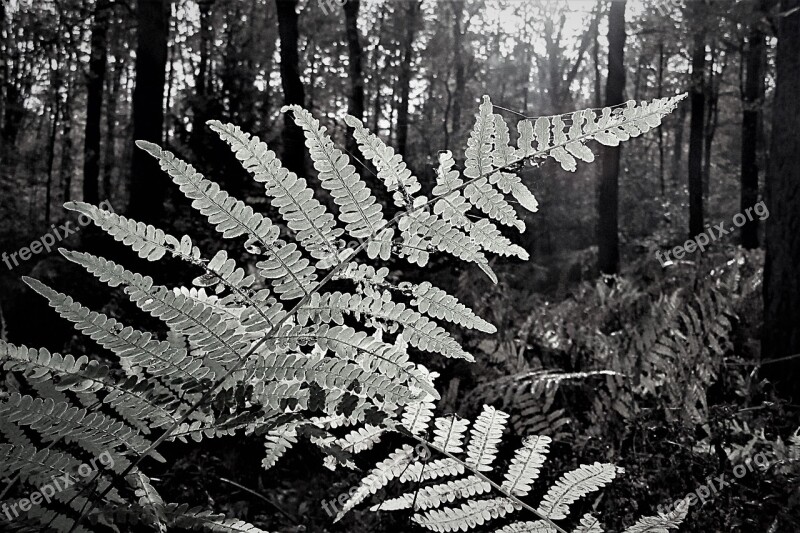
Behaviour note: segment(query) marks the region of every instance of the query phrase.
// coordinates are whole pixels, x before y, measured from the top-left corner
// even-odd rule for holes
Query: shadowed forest
[[[303,532],[481,531],[547,533],[800,532],[800,0],[0,0],[0,527],[1,531],[118,532]]]

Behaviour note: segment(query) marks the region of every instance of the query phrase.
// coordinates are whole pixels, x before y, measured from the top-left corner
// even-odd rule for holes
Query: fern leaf
[[[570,504],[589,493],[595,491],[611,482],[623,470],[613,465],[596,462],[591,465],[583,465],[577,469],[566,473],[548,490],[539,506],[538,510],[544,517],[554,520],[566,518]]]
[[[427,282],[414,285],[404,281],[399,286],[399,290],[409,290],[414,297],[411,302],[420,312],[439,319],[443,319],[469,329],[475,329],[487,333],[496,333],[496,327],[474,313],[474,311],[443,290]]]
[[[459,453],[463,451],[462,446],[464,435],[469,425],[469,421],[465,419],[459,419],[455,415],[444,417],[437,417],[434,421],[434,438],[432,445],[436,448],[445,452],[452,453]]]
[[[277,293],[284,299],[292,299],[309,294],[311,287],[317,282],[315,270],[299,251],[294,243],[286,244],[278,240],[279,230],[270,220],[257,213],[250,207],[232,197],[215,183],[206,179],[190,165],[176,158],[173,154],[145,141],[137,141],[137,146],[145,150],[159,161],[162,169],[170,175],[179,188],[192,202],[192,206],[205,216],[226,239],[244,235],[248,236],[247,249],[266,254],[267,259],[257,264],[263,276],[271,281]]]
[[[466,465],[480,472],[492,471],[492,464],[496,458],[497,448],[501,441],[508,415],[485,404],[482,412],[475,421],[470,431],[470,437],[467,452]]]
[[[62,438],[69,442],[75,442],[99,449],[108,449],[118,446],[122,446],[141,455],[148,449],[150,443],[129,427],[98,412],[89,413],[84,409],[79,409],[65,403],[56,403],[49,399],[34,398],[14,392],[0,404],[0,415],[8,417],[10,421],[31,427],[41,433],[44,440],[54,440]],[[159,460],[163,462],[163,458],[155,452],[150,452]]]
[[[399,477],[399,481],[403,483],[411,481],[418,482],[445,477],[453,477],[463,475],[465,471],[464,466],[459,462],[451,458],[445,458],[431,461],[427,463],[416,462],[411,464],[405,472]]]
[[[495,533],[557,533],[557,530],[549,523],[543,520],[536,520],[538,521],[515,522],[507,525],[500,529],[495,531]]]
[[[401,425],[413,435],[417,435],[423,433],[427,430],[428,425],[433,416],[434,403],[432,397],[426,397],[424,400],[407,405],[404,409],[401,419]]]
[[[267,532],[239,519],[226,518],[223,514],[216,514],[198,507],[190,508],[185,504],[168,504],[165,509],[168,527],[196,531],[212,533],[267,533]]]
[[[336,227],[334,216],[316,199],[304,178],[298,178],[296,174],[283,167],[275,154],[257,137],[244,132],[237,126],[209,120],[209,125],[231,148],[246,170],[252,174],[257,182],[264,183],[267,195],[271,197],[271,202],[287,223],[288,227],[296,233],[296,238],[303,248],[314,258],[318,260],[317,268],[329,268],[338,262],[337,255],[336,241],[343,233],[342,229]]]
[[[110,350],[122,359],[145,368],[154,375],[167,377],[187,383],[193,386],[205,379],[213,379],[213,373],[196,359],[190,358],[186,350],[177,349],[168,342],[153,340],[151,333],[144,333],[122,325],[112,318],[90,311],[68,297],[51,289],[37,280],[24,278],[25,282],[49,300],[50,304],[61,316],[74,323],[78,330],[83,331],[102,346]]]
[[[375,297],[337,292],[323,294],[315,293],[297,316],[299,324],[304,325],[315,314],[323,323],[332,321],[340,325],[344,323],[343,313],[369,317],[398,324],[403,327],[403,337],[413,346],[421,350],[436,352],[448,357],[475,360],[445,330],[429,319],[408,308],[404,304],[392,302],[388,292]]]
[[[676,106],[686,95],[684,94],[673,97],[663,98],[637,104],[632,101],[627,102],[624,108],[604,108],[599,118],[592,110],[580,110],[565,117],[571,124],[568,130],[563,116],[539,117],[532,127],[529,121],[521,121],[518,125],[520,136],[516,154],[518,159],[533,157],[538,158],[552,157],[557,160],[564,170],[575,171],[577,167],[576,158],[590,163],[595,157],[585,143],[591,139],[605,145],[615,146],[622,142],[646,132],[659,125],[664,117],[673,111]],[[537,144],[535,149],[531,146],[534,139]]]
[[[345,229],[353,238],[366,238],[377,233],[386,224],[381,206],[358,175],[354,166],[349,163],[349,159],[335,145],[319,122],[307,111],[296,105],[282,107],[282,112],[292,111],[296,124],[303,129],[311,158],[317,171],[323,188],[329,191],[339,208],[339,219],[345,224]]]
[[[573,533],[605,533],[601,526],[599,520],[593,516],[589,513],[586,513],[581,519],[579,524],[573,531]]]
[[[448,532],[461,530],[466,531],[491,520],[505,516],[515,510],[513,503],[508,498],[495,498],[484,500],[471,500],[456,508],[447,508],[430,510],[423,514],[415,514],[412,519],[421,526],[436,532]]]
[[[384,460],[377,464],[375,468],[364,478],[337,515],[334,522],[338,522],[343,516],[370,495],[375,493],[379,490],[387,485],[390,481],[399,477],[408,466],[412,459],[414,451],[410,446],[405,445],[393,452]]]
[[[262,467],[267,470],[273,467],[277,462],[293,445],[297,443],[297,436],[296,425],[292,424],[269,431],[265,438],[265,444],[266,454],[262,462]]]
[[[400,496],[375,505],[370,508],[371,512],[382,510],[391,511],[411,508],[423,510],[438,507],[446,503],[451,503],[457,500],[487,493],[491,491],[491,485],[477,476],[469,476],[465,478],[425,487],[418,491],[406,493]]]
[[[65,251],[65,257],[82,266],[89,272],[112,287],[123,285],[125,292],[133,303],[152,316],[161,319],[174,331],[189,336],[195,345],[205,352],[209,358],[220,364],[225,364],[238,360],[240,353],[244,352],[247,344],[238,323],[207,305],[175,292],[163,286],[154,285],[152,278],[133,273],[111,261],[86,253]]]
[[[530,492],[532,483],[537,479],[541,467],[544,463],[551,439],[545,436],[534,436],[526,438],[523,442],[523,446],[516,451],[506,474],[504,482],[500,488],[506,492],[515,496],[525,496]]]
[[[677,529],[685,519],[688,513],[688,506],[679,506],[669,513],[654,516],[642,517],[633,525],[625,530],[624,533],[669,533],[669,529]]]
[[[346,124],[354,129],[353,134],[358,144],[360,150],[366,159],[372,161],[378,171],[377,177],[383,182],[389,192],[393,193],[394,204],[399,207],[409,208],[413,205],[414,194],[418,192],[421,187],[416,177],[412,175],[400,155],[395,153],[394,149],[387,145],[376,135],[368,131],[360,120],[348,114],[345,118]]]

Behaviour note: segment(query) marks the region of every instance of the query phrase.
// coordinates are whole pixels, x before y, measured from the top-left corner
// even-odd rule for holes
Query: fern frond
[[[114,319],[98,313],[90,311],[69,297],[51,289],[37,280],[30,278],[23,278],[26,283],[45,297],[61,316],[74,323],[76,328],[129,363],[143,367],[156,376],[162,376],[194,386],[205,379],[213,379],[213,373],[198,360],[190,358],[186,350],[174,348],[169,342],[153,340],[152,335],[122,325]]]
[[[505,199],[502,194],[495,189],[489,181],[489,176],[494,172],[493,149],[493,144],[495,140],[495,121],[489,96],[484,96],[476,117],[476,122],[470,134],[465,152],[466,157],[464,175],[470,179],[463,191],[464,195],[471,204],[502,224],[517,228],[520,232],[524,231],[525,225],[517,216],[513,208]]]
[[[244,132],[237,126],[212,120],[207,123],[231,148],[246,170],[251,173],[256,181],[264,184],[267,195],[271,197],[271,202],[287,223],[288,227],[296,233],[296,238],[303,248],[314,258],[318,260],[317,268],[329,268],[338,262],[336,241],[343,233],[342,229],[336,227],[334,217],[314,196],[306,181],[283,167],[275,154],[257,137]]]
[[[388,192],[392,192],[395,206],[409,208],[413,205],[414,196],[421,188],[418,180],[411,172],[399,154],[396,154],[393,148],[387,145],[376,135],[367,130],[359,119],[350,115],[346,115],[345,120],[346,124],[354,129],[353,135],[357,142],[360,150],[366,159],[372,161],[378,172],[377,176],[384,184]]]
[[[56,403],[50,399],[34,398],[14,392],[0,404],[0,415],[5,416],[11,421],[30,427],[40,433],[45,441],[55,440],[63,438],[68,442],[74,442],[96,449],[110,449],[119,445],[140,455],[148,449],[150,443],[133,429],[121,422],[112,419],[101,413],[96,412],[90,413],[85,409],[79,409],[66,403]],[[155,452],[150,452],[162,462],[162,457]]]
[[[556,529],[549,522],[542,520],[536,520],[538,521],[515,522],[507,525],[500,529],[495,531],[495,533],[558,533]]]
[[[589,513],[586,513],[580,520],[580,524],[574,529],[573,533],[604,533],[604,531],[600,524],[599,520],[593,516]]]
[[[484,405],[483,411],[474,422],[470,431],[470,437],[467,452],[466,464],[478,471],[491,471],[502,437],[508,415],[489,406]]]
[[[659,125],[664,117],[673,111],[686,94],[676,96],[652,100],[638,104],[633,101],[627,102],[624,108],[603,108],[599,117],[591,110],[583,110],[565,116],[572,123],[567,131],[563,116],[539,117],[532,126],[529,120],[521,121],[518,125],[520,136],[516,154],[518,159],[534,157],[539,158],[553,157],[565,171],[575,171],[577,167],[576,158],[588,162],[594,161],[594,155],[586,145],[586,141],[593,140],[605,145],[616,146],[621,142],[642,134]],[[535,150],[532,145],[534,140],[537,144]]]
[[[413,506],[415,510],[419,509],[423,510],[434,507],[438,507],[446,503],[451,503],[458,499],[467,498],[491,492],[491,485],[477,476],[468,476],[468,477],[439,484],[425,487],[418,491],[406,493],[400,496],[372,506],[369,510],[374,511],[384,510],[389,511],[407,509]]]
[[[388,291],[374,297],[337,292],[330,293],[315,293],[304,307],[298,313],[297,318],[300,325],[305,325],[309,319],[313,318],[323,323],[332,321],[340,325],[344,322],[343,313],[352,314],[358,317],[362,316],[397,324],[403,327],[403,337],[413,346],[421,350],[439,353],[447,357],[474,360],[445,330],[432,321],[401,303],[392,302]]]
[[[276,293],[284,299],[292,299],[309,294],[316,281],[316,270],[302,255],[294,243],[286,244],[278,240],[280,231],[269,219],[264,217],[242,202],[232,197],[215,183],[206,179],[191,166],[175,157],[171,152],[163,150],[154,144],[139,140],[136,144],[158,160],[163,170],[168,173],[179,188],[192,202],[192,206],[205,216],[226,239],[244,235],[248,237],[246,248],[258,254],[265,254],[267,259],[257,264],[263,277],[271,281]]]
[[[625,533],[669,533],[669,529],[677,529],[686,517],[688,513],[688,506],[679,506],[669,513],[653,516],[643,517],[623,532]]]
[[[240,519],[227,518],[222,514],[216,514],[198,507],[191,508],[186,504],[168,504],[165,509],[167,524],[170,528],[177,528],[192,531],[199,531],[211,533],[268,533]]]
[[[501,489],[514,496],[525,496],[530,492],[532,483],[538,478],[540,469],[544,462],[549,451],[550,438],[545,436],[534,436],[526,438],[523,442],[523,446],[516,451],[506,474]]]
[[[428,425],[433,416],[434,404],[433,399],[429,396],[420,401],[412,403],[404,408],[401,418],[401,425],[413,435],[417,435],[423,433],[427,430]]]
[[[490,520],[502,517],[515,511],[515,507],[511,500],[504,498],[494,498],[485,500],[471,500],[456,508],[446,508],[429,510],[423,514],[416,514],[411,518],[421,526],[437,532],[466,531]]]
[[[282,107],[282,112],[293,111],[295,123],[303,129],[308,149],[323,188],[329,191],[339,208],[339,219],[345,224],[345,229],[353,238],[366,238],[377,234],[386,224],[382,208],[358,174],[346,155],[339,150],[327,134],[325,129],[309,112],[297,105]]]
[[[398,479],[401,483],[413,481],[418,482],[445,477],[453,477],[463,475],[465,471],[464,466],[459,462],[449,457],[442,459],[437,459],[426,463],[418,462],[411,463],[408,468]]]
[[[566,473],[548,490],[539,506],[538,511],[547,518],[554,520],[565,518],[569,512],[569,505],[584,496],[599,489],[612,481],[622,469],[613,465],[595,462],[591,465],[582,465],[577,469]]]
[[[459,453],[463,451],[462,446],[465,433],[469,425],[469,420],[457,418],[454,414],[453,416],[437,417],[434,421],[434,435],[433,446],[445,452],[452,453]]]
[[[375,468],[363,479],[356,490],[342,507],[341,511],[337,515],[334,522],[338,521],[350,510],[360,503],[370,495],[375,493],[386,485],[392,480],[398,478],[408,466],[411,463],[414,451],[410,446],[405,445],[393,452],[384,460],[377,464]]]
[[[416,285],[404,282],[399,285],[400,290],[409,290],[413,296],[411,302],[420,312],[439,319],[443,319],[470,329],[474,329],[491,334],[496,333],[496,327],[474,313],[474,311],[443,290],[426,281]]]
[[[173,331],[187,335],[197,347],[205,353],[208,358],[222,365],[236,361],[245,350],[247,344],[239,324],[214,309],[210,305],[200,302],[162,286],[154,285],[152,278],[134,273],[111,261],[86,253],[65,251],[64,255],[70,260],[82,266],[101,281],[112,287],[124,285],[124,291],[134,304],[155,318],[163,320]]]

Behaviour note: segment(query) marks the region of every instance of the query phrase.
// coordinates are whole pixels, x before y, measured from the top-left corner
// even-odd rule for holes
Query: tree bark
[[[361,121],[364,117],[364,79],[362,70],[363,52],[358,29],[358,17],[360,6],[360,0],[350,0],[344,4],[345,26],[349,57],[349,70],[351,89],[348,101],[348,113]],[[347,150],[352,154],[358,154],[357,142],[352,135],[352,129],[348,127],[347,144]]]
[[[453,15],[452,37],[453,43],[453,61],[455,76],[455,84],[452,97],[452,123],[451,132],[452,136],[458,138],[461,130],[461,119],[465,86],[466,82],[466,76],[462,45],[463,37],[461,26],[464,6],[463,2],[459,1],[451,0]]]
[[[766,56],[765,33],[762,27],[764,13],[763,4],[754,8],[753,19],[749,29],[746,55],[741,59],[746,65],[746,75],[742,94],[743,106],[741,143],[741,183],[740,212],[744,212],[758,202],[759,174],[757,158],[759,143],[759,135],[765,87],[764,74]],[[756,249],[760,244],[758,235],[759,223],[757,216],[742,225],[740,236],[742,246],[747,249]]]
[[[101,132],[101,122],[103,95],[107,65],[107,38],[110,16],[110,0],[98,0],[95,7],[90,45],[90,51],[89,70],[86,82],[87,88],[87,106],[84,139],[83,201],[94,204],[99,203],[99,167]]]
[[[203,135],[206,121],[209,117],[209,100],[208,95],[209,77],[209,62],[210,50],[213,40],[211,21],[211,10],[215,0],[198,0],[199,14],[199,57],[198,66],[195,78],[195,89],[191,100],[193,113],[192,128],[190,139],[192,151],[197,158],[202,159],[205,153],[203,142]]]
[[[800,53],[800,0],[782,0],[779,10],[785,15],[778,18],[778,40],[776,58],[776,78],[770,158],[766,180],[766,203],[769,209],[769,216],[766,221],[764,284],[764,324],[761,341],[763,361],[800,353],[800,239],[800,117]],[[782,395],[795,401],[800,400],[800,357],[764,366],[762,371],[774,381]]]
[[[617,274],[619,269],[618,206],[618,195],[620,160],[620,146],[603,146],[601,152],[602,170],[600,180],[598,204],[599,219],[598,223],[599,237],[598,241],[599,247],[598,260],[600,272],[607,274]],[[623,103],[625,80],[624,49],[626,36],[625,31],[625,15],[626,1],[612,3],[610,8],[608,37],[609,43],[609,62],[605,106],[611,106]]]
[[[276,0],[280,43],[280,68],[285,105],[305,105],[305,95],[300,76],[298,45],[298,15],[297,10],[298,0]],[[304,174],[305,164],[304,139],[302,129],[294,123],[289,114],[284,114],[284,127],[282,132],[283,152],[283,163],[287,169],[300,175]]]
[[[400,86],[400,95],[397,114],[397,142],[398,152],[402,157],[406,157],[408,130],[409,98],[411,77],[412,73],[411,64],[413,56],[413,44],[421,5],[419,1],[413,0],[406,6],[405,33],[403,41],[403,56],[401,62],[398,82]]]
[[[137,16],[138,24],[135,75],[135,88],[133,92],[132,107],[133,135],[134,140],[144,140],[158,144],[162,143],[164,113],[163,101],[166,76],[167,44],[170,13],[170,0],[137,0]],[[133,151],[130,181],[130,199],[127,211],[132,217],[142,221],[157,221],[163,215],[167,181],[156,160],[142,150],[137,149]]]
[[[688,165],[689,215],[689,237],[693,238],[703,231],[704,224],[703,201],[703,156],[705,95],[704,94],[705,46],[705,30],[695,32],[691,68],[691,106],[690,133]]]

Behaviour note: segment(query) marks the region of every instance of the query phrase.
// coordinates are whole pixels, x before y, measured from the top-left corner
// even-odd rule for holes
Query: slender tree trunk
[[[594,70],[594,75],[593,79],[594,85],[594,106],[598,108],[602,107],[601,77],[601,73],[599,57],[599,50],[600,46],[599,41],[599,23],[595,28],[592,51]],[[599,5],[597,9],[602,9]]]
[[[348,101],[348,113],[361,121],[364,117],[364,79],[362,70],[363,52],[358,29],[358,17],[360,6],[360,0],[350,0],[344,4],[345,30],[348,45],[349,61],[349,70],[351,89]],[[358,154],[357,142],[352,135],[352,129],[348,127],[347,144],[347,150],[352,154]],[[364,170],[359,164],[358,169]]]
[[[84,143],[83,201],[94,204],[99,203],[99,188],[101,125],[103,94],[107,65],[107,38],[110,16],[110,0],[98,0],[95,7],[90,45],[90,51],[89,70],[86,82],[87,88],[87,105]]]
[[[657,129],[659,160],[659,177],[660,189],[662,197],[666,194],[666,188],[664,170],[664,128],[660,127]],[[657,98],[663,98],[664,61],[664,45],[663,40],[659,42],[659,48],[657,78]]]
[[[778,18],[778,39],[776,59],[776,81],[770,159],[766,180],[766,203],[769,209],[769,216],[766,221],[764,284],[764,325],[762,331],[762,359],[767,360],[800,354],[800,232],[800,110],[800,53],[800,0],[782,0],[779,10],[785,15]],[[800,399],[800,357],[763,366],[764,373],[776,383],[780,393],[796,402]]]
[[[461,119],[466,78],[465,66],[463,56],[462,43],[463,37],[461,27],[462,18],[464,6],[463,2],[455,0],[451,0],[453,15],[452,37],[454,50],[453,55],[453,62],[455,74],[455,84],[453,92],[452,105],[452,123],[451,132],[452,136],[458,138],[461,131]]]
[[[72,53],[67,55],[67,76],[66,91],[63,110],[63,115],[64,119],[62,124],[59,177],[63,192],[63,198],[64,202],[71,200],[71,191],[73,167],[73,141],[72,136],[73,112],[74,82],[74,77],[72,71]]]
[[[618,194],[620,163],[620,146],[603,146],[601,150],[602,171],[600,182],[598,205],[599,215],[598,227],[599,233],[599,251],[598,258],[600,272],[607,274],[616,274],[619,270],[618,207]],[[611,106],[623,103],[625,80],[624,49],[626,36],[625,31],[625,15],[626,1],[612,3],[610,8],[608,37],[609,43],[609,62],[605,106]]]
[[[397,115],[397,140],[398,152],[402,157],[406,157],[408,130],[409,102],[410,85],[412,73],[411,64],[413,56],[413,45],[415,37],[417,22],[421,6],[419,1],[414,0],[406,5],[405,32],[403,43],[403,56],[401,62],[398,82],[400,91]]]
[[[300,76],[298,45],[298,15],[297,10],[298,0],[276,0],[280,43],[280,68],[285,105],[305,105],[305,95]],[[283,148],[283,162],[287,169],[300,175],[304,174],[305,163],[304,140],[302,129],[294,123],[289,114],[284,114],[284,126],[282,134]]]
[[[746,76],[744,83],[742,98],[743,102],[741,158],[741,186],[740,207],[742,212],[756,204],[758,200],[759,173],[757,159],[760,126],[765,87],[764,78],[764,66],[766,58],[765,33],[762,28],[763,23],[761,19],[764,15],[763,5],[754,9],[753,19],[749,29],[746,56],[741,59],[746,65]],[[758,230],[759,226],[759,219],[755,216],[752,221],[748,220],[741,228],[741,245],[747,249],[753,249],[759,246]]]
[[[112,181],[116,159],[117,103],[122,81],[122,77],[125,67],[121,58],[121,51],[122,47],[119,36],[114,36],[114,43],[113,47],[114,63],[113,72],[108,84],[106,111],[106,135],[103,170],[103,187],[104,199],[112,200]]]
[[[132,104],[133,136],[135,140],[144,140],[158,144],[162,143],[164,111],[163,103],[166,72],[167,46],[170,12],[170,0],[138,0],[137,9],[138,24],[135,75],[135,86]],[[166,195],[166,178],[162,175],[157,161],[142,150],[137,149],[133,151],[130,181],[130,199],[128,210],[132,217],[141,220],[157,221],[162,216]]]
[[[692,238],[703,231],[704,224],[703,201],[703,153],[705,96],[704,91],[705,51],[705,30],[695,32],[691,68],[691,109],[688,166],[689,214],[689,233]]]
[[[211,10],[215,0],[199,0],[198,4],[199,10],[199,58],[197,72],[195,78],[195,88],[192,100],[193,119],[192,124],[192,132],[190,138],[190,142],[194,156],[204,160],[205,151],[202,142],[206,121],[209,117],[208,111],[209,103],[208,99],[209,71],[210,67],[209,63],[210,49],[212,42]]]

